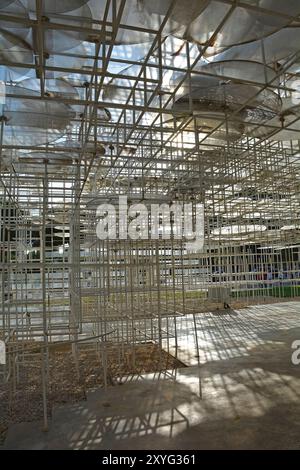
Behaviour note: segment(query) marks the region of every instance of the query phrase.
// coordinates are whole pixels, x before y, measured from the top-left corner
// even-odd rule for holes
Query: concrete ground
[[[41,423],[23,423],[11,426],[3,449],[300,449],[300,365],[293,365],[291,360],[293,340],[300,339],[300,302],[289,302],[280,304],[259,306],[241,310],[202,314],[195,317],[199,348],[200,370],[197,365],[193,316],[183,317],[178,325],[179,356],[189,367],[163,374],[149,374],[132,378],[122,385],[89,393],[86,401],[54,409],[48,432],[41,432]]]

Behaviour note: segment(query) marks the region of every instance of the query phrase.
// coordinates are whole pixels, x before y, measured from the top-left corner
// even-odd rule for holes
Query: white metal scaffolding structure
[[[176,343],[177,317],[232,306],[243,306],[299,297],[300,284],[300,101],[300,20],[300,3],[296,0],[59,0],[1,0],[0,8],[0,109],[1,291],[0,335],[7,348],[7,363],[1,366],[2,380],[11,384],[11,394],[17,386],[21,368],[37,357],[43,397],[45,427],[47,423],[47,395],[49,351],[62,342],[70,343],[79,374],[79,349],[91,346],[98,355],[106,386],[108,356],[116,352],[121,365],[125,350],[131,349],[134,364],[136,345],[153,342],[159,351],[168,350],[170,337]],[[129,204],[171,204],[176,202],[192,204],[194,225],[196,204],[204,206],[204,248],[192,253],[173,233],[174,220],[169,219],[169,237],[160,236],[159,240],[131,239],[100,240],[97,236],[97,207],[102,204],[118,205],[119,196],[126,196]]]

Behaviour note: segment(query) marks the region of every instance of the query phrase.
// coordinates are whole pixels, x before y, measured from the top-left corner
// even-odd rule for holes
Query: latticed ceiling
[[[298,1],[248,0],[238,2],[227,0],[212,1],[204,0],[159,1],[153,0],[59,0],[5,0],[0,4],[0,60],[2,133],[1,138],[1,172],[3,185],[13,184],[21,206],[31,209],[31,215],[38,217],[42,203],[42,184],[46,167],[49,194],[48,211],[53,217],[73,206],[75,186],[83,212],[91,200],[96,205],[98,195],[107,200],[114,194],[127,194],[141,201],[147,196],[175,196],[192,193],[205,204],[207,216],[225,216],[214,236],[221,235],[231,225],[248,225],[246,239],[253,230],[263,238],[268,237],[263,219],[276,219],[286,226],[283,215],[288,213],[291,227],[298,216],[300,107],[298,88],[300,20],[300,6]],[[262,222],[260,231],[257,219]]]

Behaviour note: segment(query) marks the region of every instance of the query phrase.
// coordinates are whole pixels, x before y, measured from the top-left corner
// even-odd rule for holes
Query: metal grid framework
[[[82,339],[101,350],[104,371],[106,345],[114,342],[120,349],[151,341],[168,348],[170,338],[176,342],[176,317],[217,308],[222,304],[243,305],[299,296],[300,276],[299,240],[300,184],[299,146],[300,114],[298,71],[299,67],[300,6],[298,1],[246,0],[173,0],[65,0],[5,0],[0,3],[1,155],[1,329],[9,351],[9,362],[2,371],[4,380],[17,380],[19,368],[24,360],[24,343],[39,340],[46,421],[47,355],[52,343],[71,340],[75,358]],[[170,203],[177,201],[204,205],[205,243],[202,252],[189,253],[184,242],[175,238],[154,240],[99,240],[96,235],[97,205],[104,203],[115,204],[121,194],[133,203]]]

